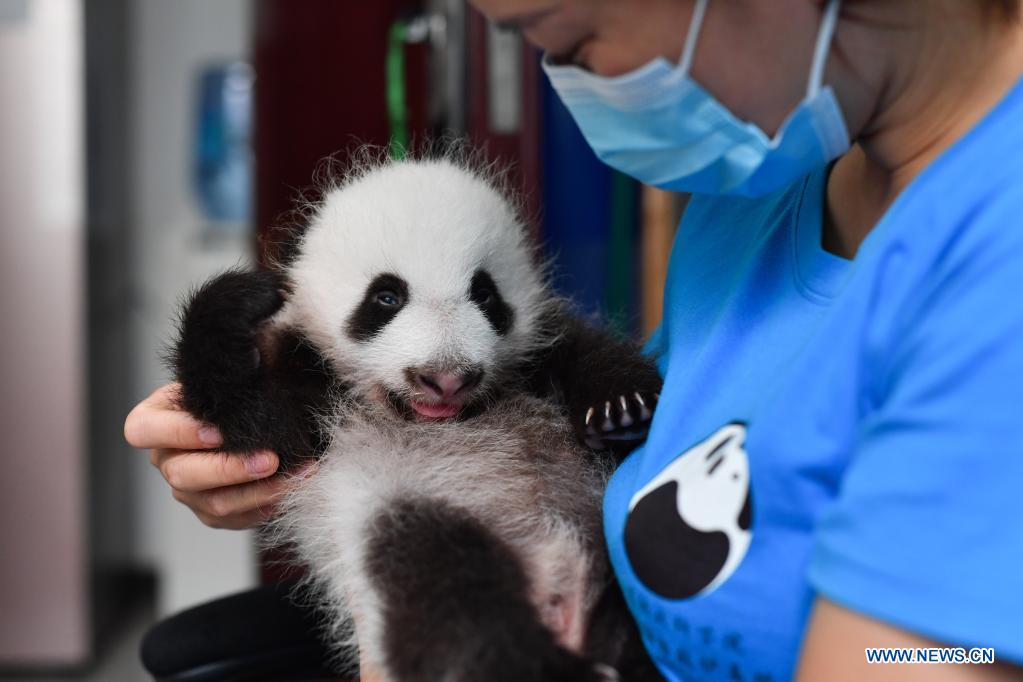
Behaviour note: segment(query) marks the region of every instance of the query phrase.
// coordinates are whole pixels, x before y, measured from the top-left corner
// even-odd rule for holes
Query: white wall
[[[138,354],[133,360],[134,398],[139,400],[168,379],[158,356],[172,335],[171,319],[182,293],[214,272],[246,261],[250,257],[247,241],[203,247],[203,221],[193,197],[191,167],[196,82],[200,67],[212,61],[248,58],[251,5],[245,0],[138,0],[132,5],[130,58],[132,141],[130,152],[134,189],[129,211],[134,228],[131,259],[132,345]],[[169,488],[141,452],[132,462],[138,513],[136,547],[140,559],[157,566],[159,580],[158,611],[165,614],[253,584],[257,576],[252,533],[207,529],[183,506],[172,499]]]
[[[87,522],[84,484],[86,451],[83,424],[83,175],[81,6],[74,0],[34,0],[28,3],[5,3],[0,25],[0,319],[0,432],[3,436],[0,454],[0,665],[75,665],[88,657],[90,644],[88,591]]]

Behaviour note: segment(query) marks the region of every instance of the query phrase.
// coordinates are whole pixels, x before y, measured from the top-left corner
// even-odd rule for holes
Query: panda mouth
[[[415,421],[439,422],[439,421],[472,419],[486,410],[487,403],[478,396],[473,396],[469,399],[444,402],[430,401],[393,391],[385,390],[384,399],[398,416],[406,420]]]
[[[435,420],[452,418],[458,415],[462,411],[463,404],[459,402],[428,402],[411,399],[407,401],[409,407],[417,414],[422,417]]]

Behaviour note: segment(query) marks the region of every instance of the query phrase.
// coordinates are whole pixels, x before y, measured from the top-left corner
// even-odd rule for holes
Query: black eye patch
[[[370,339],[381,331],[398,313],[408,302],[409,294],[407,282],[394,274],[380,274],[368,285],[363,300],[348,318],[346,328],[349,335],[357,341],[365,341]]]
[[[475,272],[470,285],[469,294],[470,300],[478,306],[494,330],[500,335],[504,335],[511,329],[514,317],[512,309],[502,298],[496,284],[488,272],[482,269]]]

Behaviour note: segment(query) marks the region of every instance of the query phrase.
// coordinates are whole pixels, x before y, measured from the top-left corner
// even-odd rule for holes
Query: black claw
[[[634,421],[627,397],[621,394],[618,399],[618,403],[620,408],[619,415],[618,424],[620,428],[627,428],[633,425]]]
[[[601,430],[605,432],[613,431],[616,427],[615,423],[612,417],[611,401],[605,401],[603,408],[603,420],[601,426]]]
[[[621,682],[622,679],[618,671],[609,665],[597,663],[593,666],[593,671],[595,678],[598,682]]]
[[[587,447],[598,450],[611,448],[615,443],[634,443],[645,439],[654,408],[659,396],[643,391],[635,391],[630,394],[620,394],[586,409],[580,433],[581,439]]]
[[[655,403],[655,400],[645,399],[641,393],[636,392],[633,394],[638,407],[638,420],[644,422],[649,421],[652,417],[652,409]]]

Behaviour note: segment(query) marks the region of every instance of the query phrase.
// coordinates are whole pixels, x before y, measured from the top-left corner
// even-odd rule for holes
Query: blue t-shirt
[[[820,248],[826,173],[823,169],[767,199],[694,197],[687,208],[671,257],[664,322],[650,344],[666,381],[646,445],[627,459],[612,479],[605,501],[605,523],[612,561],[651,655],[669,680],[734,680],[780,682],[793,676],[810,605],[817,594],[858,612],[950,645],[994,647],[997,660],[1023,661],[1023,87],[1019,84],[995,109],[910,184],[867,238],[853,263]]]

